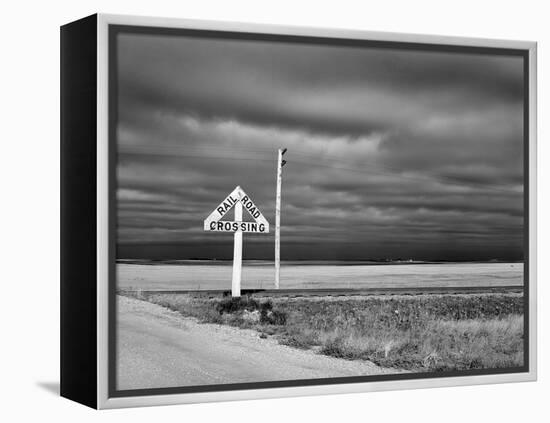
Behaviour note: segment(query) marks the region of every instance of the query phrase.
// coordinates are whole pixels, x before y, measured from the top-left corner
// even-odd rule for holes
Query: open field
[[[281,289],[316,289],[331,288],[356,289],[373,287],[378,288],[442,287],[497,286],[523,286],[523,263],[460,263],[416,264],[381,264],[361,262],[283,262],[281,266]],[[198,290],[231,289],[231,262],[211,262],[187,260],[176,262],[147,262],[131,261],[117,263],[117,289],[143,289]],[[274,275],[273,261],[243,261],[242,289],[264,289],[273,287]]]
[[[523,365],[523,294],[421,295],[417,296],[363,297],[334,298],[330,297],[257,299],[250,297],[232,299],[228,297],[206,298],[183,294],[155,293],[134,293],[142,299],[207,323],[217,323],[256,331],[261,338],[273,338],[282,344],[332,357],[371,362],[384,367],[417,371],[438,371],[516,367]]]

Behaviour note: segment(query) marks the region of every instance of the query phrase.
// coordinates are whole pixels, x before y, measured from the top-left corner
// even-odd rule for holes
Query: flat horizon
[[[369,263],[382,264],[386,263],[391,264],[399,263],[408,264],[425,264],[448,263],[524,263],[524,259],[514,260],[501,259],[479,260],[425,260],[403,259],[397,258],[395,259],[341,259],[337,260],[331,259],[291,259],[281,260],[282,263],[287,262],[299,262],[332,263],[336,262],[347,263]],[[233,259],[200,258],[159,259],[139,258],[117,258],[116,262],[158,262],[187,262],[191,261],[212,262],[218,262],[231,263]],[[273,262],[275,260],[250,258],[241,260],[244,262]]]

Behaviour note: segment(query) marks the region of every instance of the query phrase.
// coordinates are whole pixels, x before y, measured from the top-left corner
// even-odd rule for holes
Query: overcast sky
[[[520,57],[373,48],[121,33],[118,37],[119,120],[117,129],[118,159],[118,258],[232,258],[233,234],[204,232],[203,220],[238,184],[250,195],[274,229],[277,147],[288,147],[283,179],[282,226],[282,259],[374,259],[392,258],[442,260],[522,259],[523,222],[523,63]],[[273,258],[274,231],[268,235],[244,234],[244,258]]]

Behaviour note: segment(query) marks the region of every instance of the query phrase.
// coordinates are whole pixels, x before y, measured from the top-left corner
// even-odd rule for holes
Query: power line
[[[413,181],[425,183],[441,182],[443,181],[448,184],[456,186],[468,187],[475,186],[486,189],[511,194],[520,194],[521,192],[478,182],[462,183],[446,177],[437,175],[431,175],[431,177],[418,175],[417,176],[383,172],[376,170],[372,170],[365,168],[352,168],[325,164],[318,162],[312,162],[296,160],[292,161],[296,163],[306,164],[312,166],[323,167],[360,173],[368,173],[382,175],[396,178],[407,179]]]
[[[179,153],[174,153],[172,152],[168,154],[160,152],[149,152],[145,153],[132,151],[123,151],[122,154],[129,155],[137,155],[141,156],[145,155],[150,156],[175,157],[196,158],[203,159],[226,160],[233,160],[256,161],[260,161],[271,162],[272,159],[257,157],[247,157],[237,156],[233,157],[229,156],[218,156],[202,155],[198,155]]]
[[[339,167],[331,165],[325,165],[317,161],[315,162],[302,162],[300,163],[316,166],[328,167],[357,172],[377,173],[383,175],[403,178],[425,182],[434,182],[434,180],[442,180],[457,186],[468,186],[475,185],[489,189],[516,194],[520,192],[481,182],[470,181],[468,184],[459,182],[452,178],[439,175],[428,174],[427,176],[417,175],[403,175],[401,169],[389,166],[381,163],[366,160],[363,162],[367,165],[377,167],[391,171],[389,172],[384,172],[376,171],[372,172],[365,168],[361,168]],[[315,159],[326,159],[345,164],[349,164],[356,165],[356,163],[331,156],[326,155],[317,157],[293,153],[293,156],[298,156]]]
[[[417,175],[404,175],[400,169],[390,167],[380,163],[375,163],[368,160],[364,163],[370,167],[360,167],[339,166],[332,164],[324,163],[320,161],[331,161],[337,164],[346,164],[351,163],[356,164],[350,161],[346,161],[330,155],[318,156],[295,153],[293,148],[293,157],[297,156],[312,160],[314,161],[293,159],[292,162],[311,166],[322,167],[364,174],[374,174],[403,179],[424,183],[432,183],[436,182],[465,187],[469,188],[473,186],[493,191],[511,194],[521,194],[522,192],[480,182],[476,182],[462,183],[451,178],[440,175],[431,175],[427,176]],[[212,155],[189,154],[178,151],[183,148],[180,146],[171,145],[173,146],[138,146],[132,147],[131,151],[125,148],[119,148],[120,152],[127,155],[151,155],[167,157],[179,157],[203,159],[270,162],[274,160],[274,155],[266,156],[264,153],[272,150],[257,148],[259,149],[251,149],[237,146],[233,148],[225,147],[191,146],[184,148],[187,150],[203,150],[235,152],[235,150],[241,150],[246,153],[257,152],[261,154],[252,156]],[[376,168],[386,169],[386,172]],[[374,169],[370,168],[371,165]]]

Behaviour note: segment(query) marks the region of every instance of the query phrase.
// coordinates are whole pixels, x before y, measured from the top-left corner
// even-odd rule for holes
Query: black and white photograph
[[[115,258],[112,303],[114,371],[111,375],[114,395],[184,389],[221,390],[248,387],[293,386],[407,378],[522,372],[527,368],[526,283],[527,266],[526,153],[527,56],[519,50],[193,30],[117,26],[110,29],[110,141],[116,151],[113,182]]]
[[[550,89],[550,48],[550,28],[544,2],[524,2],[407,0],[321,2],[312,0],[176,2],[61,0],[57,2],[11,2],[4,7],[3,38],[3,200],[2,405],[0,421],[103,422],[330,423],[363,420],[378,423],[545,422],[550,384],[550,367],[543,364],[548,350],[550,254],[550,199],[549,130]]]

